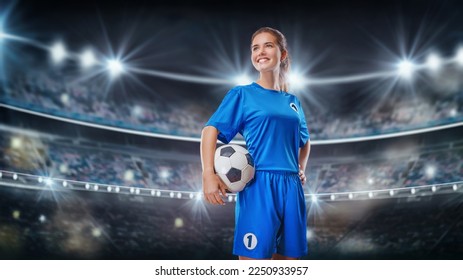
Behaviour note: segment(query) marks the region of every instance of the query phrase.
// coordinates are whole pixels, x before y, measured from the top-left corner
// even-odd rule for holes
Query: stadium
[[[74,7],[55,1],[32,3],[9,1],[0,4],[0,150],[0,259],[164,259],[187,260],[232,259],[235,195],[229,194],[225,206],[212,206],[203,201],[199,150],[201,130],[228,90],[235,85],[251,83],[256,77],[249,59],[249,37],[260,26],[274,26],[287,34],[292,58],[291,90],[302,100],[311,137],[312,148],[306,173],[309,182],[304,185],[308,219],[309,260],[394,259],[461,259],[463,231],[462,197],[463,179],[463,26],[458,12],[463,6],[457,1],[362,1],[301,4],[289,2],[277,12],[272,5],[228,3],[219,8],[209,1],[199,1],[194,4],[175,1],[161,4],[85,1]],[[232,142],[244,145],[242,137],[238,136]]]

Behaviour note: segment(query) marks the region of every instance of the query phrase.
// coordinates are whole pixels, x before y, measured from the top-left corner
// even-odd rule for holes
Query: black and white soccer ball
[[[216,174],[220,177],[227,187],[230,192],[235,193],[243,190],[250,181],[254,178],[255,170],[253,159],[248,150],[241,146],[233,144],[219,146],[216,150],[214,158],[214,166]]]

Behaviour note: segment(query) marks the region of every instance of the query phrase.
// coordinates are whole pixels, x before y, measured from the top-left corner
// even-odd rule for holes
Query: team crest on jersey
[[[290,103],[290,105],[291,109],[292,109],[297,113],[298,113],[298,109],[295,103]]]

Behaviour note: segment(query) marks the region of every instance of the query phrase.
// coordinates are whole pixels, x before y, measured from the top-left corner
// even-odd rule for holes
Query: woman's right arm
[[[216,148],[217,136],[219,132],[215,127],[211,126],[206,126],[202,131],[200,148],[202,168],[203,173],[202,176],[202,183],[204,196],[205,200],[212,204],[219,204],[223,205],[225,204],[221,196],[226,197],[226,187],[219,177],[215,174],[214,167],[214,156]]]

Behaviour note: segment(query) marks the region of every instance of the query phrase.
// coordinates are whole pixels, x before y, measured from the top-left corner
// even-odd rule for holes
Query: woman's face
[[[252,42],[251,47],[251,57],[252,63],[256,70],[260,72],[274,71],[277,69],[279,69],[281,56],[281,52],[276,42],[276,38],[272,34],[267,32],[263,32],[255,36]]]

